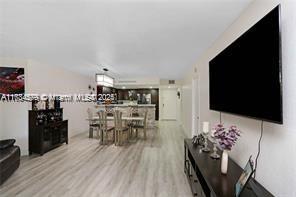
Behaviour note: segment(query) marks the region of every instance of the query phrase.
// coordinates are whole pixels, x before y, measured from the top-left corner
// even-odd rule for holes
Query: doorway
[[[165,120],[177,120],[177,89],[163,89],[162,92],[162,119]]]

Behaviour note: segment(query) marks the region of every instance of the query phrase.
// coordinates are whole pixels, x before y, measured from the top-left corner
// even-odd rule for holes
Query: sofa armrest
[[[16,140],[14,139],[9,139],[5,140],[0,140],[0,150],[6,149],[7,148],[13,146]]]

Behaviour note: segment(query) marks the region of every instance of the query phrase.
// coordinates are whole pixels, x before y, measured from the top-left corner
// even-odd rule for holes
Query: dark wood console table
[[[194,196],[209,197],[217,196],[218,197],[231,197],[235,196],[235,185],[241,174],[243,169],[231,159],[229,157],[228,166],[228,171],[227,175],[221,174],[220,167],[221,163],[221,159],[215,160],[210,157],[210,153],[205,153],[201,151],[201,147],[193,145],[191,139],[185,139],[184,142],[185,153],[184,168],[185,174],[187,175],[189,183],[191,187],[192,192]],[[240,196],[245,197],[251,197],[255,196],[262,197],[274,196],[269,192],[261,185],[257,181],[252,178]],[[212,148],[212,143],[209,142],[209,147]],[[221,155],[221,151],[218,151],[220,155]]]

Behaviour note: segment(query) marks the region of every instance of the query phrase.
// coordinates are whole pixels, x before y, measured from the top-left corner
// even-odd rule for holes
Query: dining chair
[[[124,125],[123,123],[122,116],[122,112],[121,112],[118,110],[117,109],[114,113],[114,118],[115,134],[115,145],[122,145],[123,139],[123,135],[125,132],[126,136],[126,141],[130,140],[129,139],[129,128]]]
[[[129,109],[129,116],[132,117],[139,117],[139,113],[138,108],[137,106],[131,106]],[[133,127],[135,124],[138,124],[138,121],[128,121],[127,123],[130,128],[130,136],[133,137],[134,130]]]
[[[144,115],[144,119],[142,123],[140,123],[138,122],[137,124],[133,125],[133,129],[136,129],[136,135],[138,135],[138,130],[141,129],[143,130],[144,139],[146,140],[147,138],[147,132],[146,134],[147,128],[147,120],[148,110],[145,110]]]
[[[97,131],[97,136],[99,136],[99,133],[100,125],[98,121],[93,119],[93,113],[92,109],[88,108],[87,111],[89,123],[89,138],[93,138],[93,132],[95,128]]]
[[[141,121],[139,120],[133,120],[129,122],[130,131],[130,135],[133,139],[135,134],[135,138],[139,137],[138,136],[138,129],[135,127],[139,127],[140,124],[141,126]],[[139,109],[137,106],[133,106],[132,108],[131,106],[131,111],[130,116],[133,117],[139,117],[142,112],[142,109],[140,112]]]
[[[105,108],[105,110],[107,114],[107,116],[113,116],[115,109],[114,111],[114,106],[110,106],[106,105]]]
[[[101,135],[100,133],[101,144],[106,144],[105,142],[109,141],[108,140],[109,135],[111,132],[112,136],[112,140],[114,143],[115,139],[115,133],[114,129],[116,129],[112,126],[108,126],[107,117],[107,113],[104,111],[100,111],[99,113],[98,111],[99,119],[100,129]]]
[[[130,109],[130,116],[133,117],[138,117],[139,115],[139,113],[138,106],[131,106]]]

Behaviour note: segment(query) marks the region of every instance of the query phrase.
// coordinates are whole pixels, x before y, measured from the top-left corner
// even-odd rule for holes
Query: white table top
[[[144,119],[144,117],[130,117],[124,116],[123,115],[122,120],[131,121],[143,121]],[[114,120],[114,117],[112,116],[107,116],[107,120]],[[99,116],[95,116],[94,115],[93,120],[98,120],[99,118]]]
[[[144,107],[148,107],[149,108],[157,106],[154,104],[130,104],[126,103],[128,104],[107,104],[109,105],[103,104],[99,104],[95,105],[96,108],[105,107],[140,107],[140,108]]]

